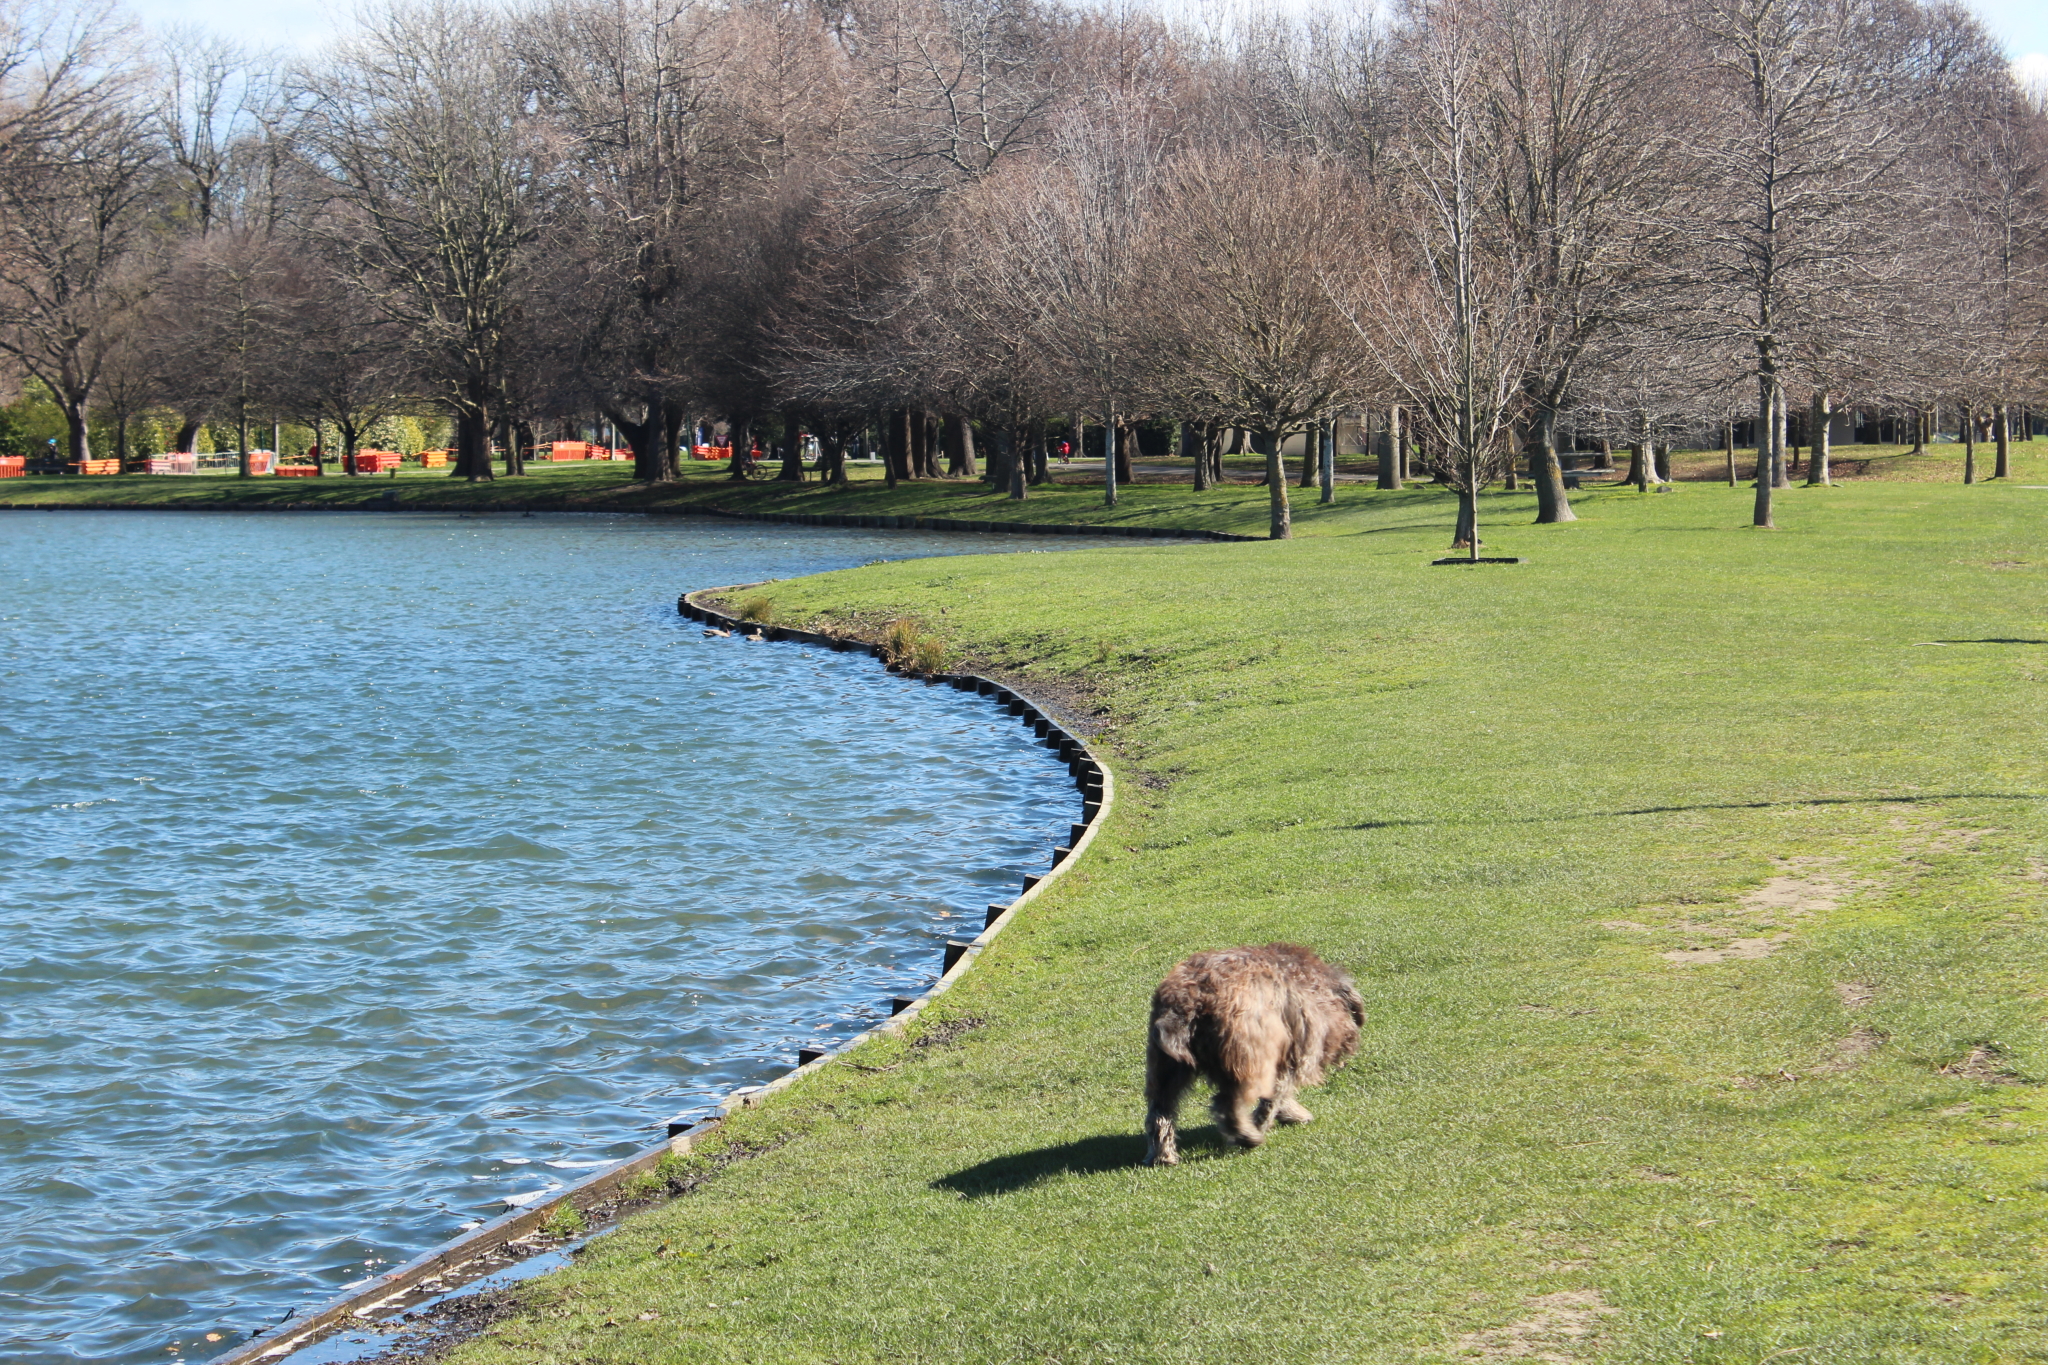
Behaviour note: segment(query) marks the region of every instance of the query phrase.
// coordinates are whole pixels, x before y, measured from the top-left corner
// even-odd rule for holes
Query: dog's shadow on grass
[[[992,1158],[934,1180],[931,1187],[952,1192],[966,1199],[978,1199],[1028,1189],[1063,1174],[1090,1175],[1142,1167],[1147,1144],[1142,1134],[1121,1133],[1095,1136],[1071,1142]],[[1181,1130],[1180,1151],[1182,1163],[1212,1158],[1229,1150],[1212,1127]]]

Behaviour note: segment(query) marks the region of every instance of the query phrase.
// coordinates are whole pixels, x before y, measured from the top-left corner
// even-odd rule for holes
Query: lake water
[[[501,1211],[503,1197],[565,1182],[659,1140],[661,1120],[788,1068],[797,1045],[856,1034],[937,975],[942,937],[979,931],[983,904],[1012,896],[1080,812],[1062,764],[984,700],[891,677],[862,655],[708,638],[674,612],[678,591],[918,555],[1035,548],[1045,541],[628,518],[2,513],[0,783],[0,1297],[0,1358],[13,1363],[198,1359]]]

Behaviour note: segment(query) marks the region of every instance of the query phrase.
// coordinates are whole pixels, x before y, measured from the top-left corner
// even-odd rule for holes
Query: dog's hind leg
[[[1146,1132],[1148,1143],[1145,1165],[1174,1165],[1178,1163],[1176,1120],[1182,1099],[1195,1078],[1196,1070],[1192,1065],[1163,1051],[1155,1041],[1148,1049],[1146,1087],[1147,1106]]]
[[[1296,1095],[1296,1080],[1290,1076],[1282,1076],[1278,1082],[1272,1116],[1275,1121],[1282,1124],[1303,1124],[1313,1121],[1314,1115],[1301,1105]]]

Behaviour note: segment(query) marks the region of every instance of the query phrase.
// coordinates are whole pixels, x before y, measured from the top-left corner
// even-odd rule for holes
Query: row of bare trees
[[[458,478],[517,472],[532,435],[567,414],[603,414],[633,447],[640,479],[675,478],[689,432],[723,421],[746,479],[757,432],[784,449],[779,477],[803,477],[796,432],[814,433],[833,481],[856,438],[879,444],[889,479],[986,477],[1019,498],[1047,475],[1047,444],[1100,431],[1105,498],[1115,502],[1138,422],[1175,423],[1200,488],[1218,476],[1223,433],[1249,431],[1266,457],[1274,536],[1289,533],[1284,437],[1306,435],[1302,475],[1331,495],[1335,423],[1363,418],[1386,488],[1419,469],[1460,491],[1467,541],[1479,488],[1526,471],[1546,522],[1572,518],[1559,447],[1590,436],[1648,449],[1678,433],[1749,428],[1757,448],[1756,523],[1769,526],[1789,432],[1804,419],[1824,482],[1829,419],[1847,403],[1958,411],[1967,432],[2010,433],[2014,412],[2048,402],[2048,123],[1973,18],[1948,0],[1407,0],[1394,11],[1188,23],[1117,3],[977,0],[535,0],[513,11],[454,0],[393,0],[318,58],[287,65],[196,34],[142,36],[110,10],[31,0],[0,27],[0,349],[55,398],[85,459],[90,419],[175,410],[186,446],[200,423],[282,413],[332,426],[347,447],[390,412],[429,404],[453,418]]]

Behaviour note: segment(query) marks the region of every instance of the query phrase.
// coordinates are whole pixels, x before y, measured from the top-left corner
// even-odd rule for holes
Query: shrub
[[[947,660],[947,651],[944,642],[936,636],[925,635],[918,638],[913,646],[910,666],[920,673],[933,674],[942,671]]]
[[[742,620],[766,624],[771,621],[774,614],[774,604],[768,597],[757,594],[743,599],[739,606],[739,615]]]
[[[585,1230],[586,1224],[581,1212],[569,1203],[565,1202],[555,1208],[541,1226],[541,1231],[551,1237],[566,1239],[580,1234]]]
[[[916,622],[907,618],[899,618],[890,622],[884,633],[883,644],[886,661],[901,666],[909,662],[922,632]]]

